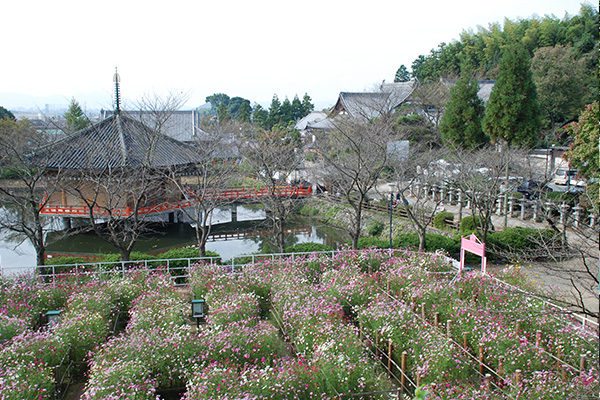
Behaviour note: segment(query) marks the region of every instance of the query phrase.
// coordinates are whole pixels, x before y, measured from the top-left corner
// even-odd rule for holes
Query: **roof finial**
[[[113,79],[113,80],[115,84],[115,109],[114,111],[115,115],[120,113],[120,77],[117,71],[117,67],[115,67],[115,73]]]

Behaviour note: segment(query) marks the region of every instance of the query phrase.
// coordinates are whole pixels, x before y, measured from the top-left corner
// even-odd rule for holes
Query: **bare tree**
[[[411,95],[410,109],[411,107],[415,113],[424,114],[431,123],[437,128],[445,111],[445,106],[450,98],[449,82],[439,81],[430,81],[423,83],[419,83]]]
[[[375,188],[382,173],[388,165],[388,157],[387,146],[392,136],[392,117],[388,114],[380,114],[378,118],[369,119],[352,117],[340,115],[332,121],[334,128],[321,149],[321,154],[324,160],[324,174],[322,178],[330,187],[332,192],[342,197],[351,206],[353,213],[351,235],[353,248],[357,248],[362,226],[363,211],[368,199],[368,192]]]
[[[198,155],[196,163],[182,172],[178,168],[169,170],[169,179],[177,187],[185,201],[181,204],[180,209],[183,214],[193,222],[200,257],[206,256],[206,244],[211,231],[213,214],[216,209],[230,204],[232,200],[226,195],[225,190],[232,186],[238,166],[238,151],[235,135],[222,133],[216,126],[215,133],[209,133],[205,132],[200,136],[196,138],[195,144]]]
[[[87,219],[92,229],[100,238],[116,248],[120,254],[122,261],[129,261],[131,252],[135,244],[142,235],[150,231],[150,210],[153,206],[164,202],[164,186],[158,175],[149,168],[143,167],[134,169],[130,168],[113,168],[108,166],[102,169],[72,172],[73,182],[68,188],[85,206],[87,213]]]
[[[298,204],[298,200],[290,193],[285,192],[294,173],[299,167],[302,160],[296,143],[292,138],[289,131],[277,128],[270,131],[259,130],[251,140],[246,140],[241,150],[244,157],[244,164],[250,171],[253,177],[262,184],[267,195],[260,199],[267,207],[267,216],[272,225],[279,251],[283,252],[285,247],[284,241],[285,237],[285,223]]]
[[[441,150],[421,152],[414,148],[406,157],[399,158],[393,163],[396,180],[395,188],[398,194],[399,206],[404,210],[413,228],[419,236],[419,250],[423,251],[426,247],[426,237],[427,229],[431,225],[436,214],[441,211],[441,206],[444,200],[438,189],[444,191],[452,175],[448,169],[449,163],[444,160],[445,152]]]
[[[451,160],[459,171],[454,179],[453,185],[459,189],[462,199],[467,202],[474,218],[474,224],[481,236],[482,242],[486,242],[488,232],[493,229],[492,216],[497,209],[499,195],[504,191],[509,189],[506,185],[504,178],[506,165],[510,162],[509,153],[499,152],[494,147],[487,147],[470,151],[456,148],[453,151],[454,156]]]
[[[35,155],[35,151],[47,143],[47,138],[32,127],[28,121],[15,122],[7,119],[0,119],[0,199],[3,209],[0,215],[0,228],[8,230],[30,241],[36,252],[36,261],[38,265],[44,265],[47,233],[51,228],[51,218],[43,216],[42,210],[48,201],[48,196],[54,192],[62,175],[59,170],[51,174],[45,169],[41,158]]]

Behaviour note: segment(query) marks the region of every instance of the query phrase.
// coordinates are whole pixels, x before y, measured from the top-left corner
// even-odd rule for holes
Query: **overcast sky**
[[[384,80],[391,82],[398,67],[403,64],[409,67],[420,54],[427,54],[440,43],[455,41],[463,30],[487,27],[491,23],[552,14],[560,18],[578,13],[582,2],[578,0],[424,0],[316,1],[254,0],[170,1],[108,0],[97,2],[77,0],[24,0],[4,2],[0,35],[3,39],[0,72],[0,102],[11,102],[21,98],[5,93],[18,93],[37,96],[61,95],[67,103],[72,96],[89,108],[111,108],[114,70],[118,66],[123,97],[133,102],[142,96],[175,92],[189,93],[189,100],[185,108],[198,107],[212,93],[224,93],[268,105],[275,93],[282,99],[309,94],[318,107],[331,106],[340,91],[363,91]],[[13,108],[19,104],[0,104]]]

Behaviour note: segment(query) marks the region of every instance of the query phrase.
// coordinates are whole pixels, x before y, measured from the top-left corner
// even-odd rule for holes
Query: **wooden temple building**
[[[58,188],[47,195],[47,202],[40,213],[68,217],[99,217],[108,214],[127,217],[134,213],[141,214],[171,212],[177,208],[182,196],[175,183],[167,175],[167,171],[179,171],[193,167],[198,157],[194,147],[155,131],[139,121],[121,112],[119,96],[119,75],[115,74],[116,107],[112,116],[49,145],[39,151],[35,155],[50,175],[57,176]]]

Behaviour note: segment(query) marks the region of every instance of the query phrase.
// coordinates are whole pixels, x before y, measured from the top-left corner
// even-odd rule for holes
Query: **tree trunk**
[[[121,261],[130,261],[130,255],[131,251],[127,249],[119,249],[119,252],[121,257]]]
[[[419,242],[419,251],[425,251],[426,247],[426,229],[421,229],[423,230],[418,230]]]
[[[354,230],[351,234],[352,238],[352,246],[353,250],[358,248],[358,243],[360,236],[361,225],[362,213],[362,198],[357,205],[354,225]]]

